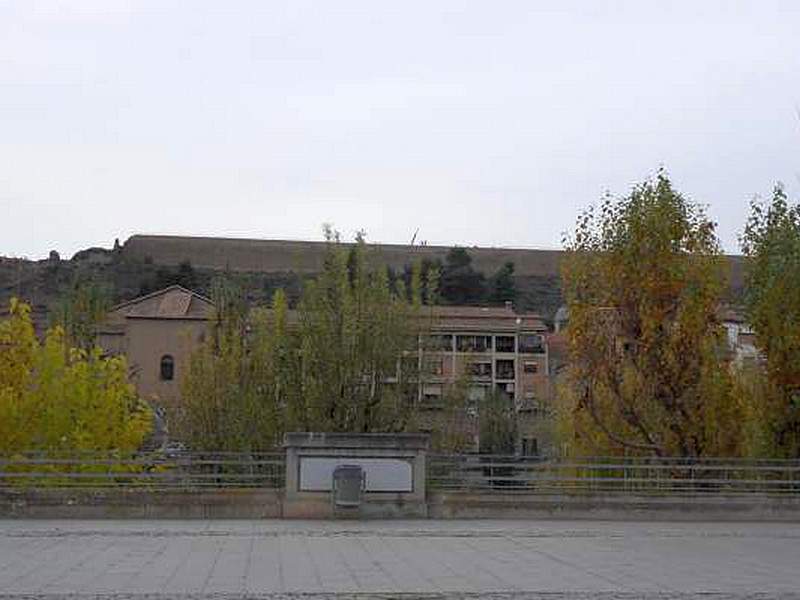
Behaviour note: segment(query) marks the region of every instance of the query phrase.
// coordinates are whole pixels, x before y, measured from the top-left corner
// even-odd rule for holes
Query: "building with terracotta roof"
[[[177,284],[114,306],[98,329],[98,343],[108,353],[126,355],[133,382],[142,397],[156,404],[179,400],[181,369],[188,359],[193,349],[202,341],[214,312],[214,305],[209,299]]]

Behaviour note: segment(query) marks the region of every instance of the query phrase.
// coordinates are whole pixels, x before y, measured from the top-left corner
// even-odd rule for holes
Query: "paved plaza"
[[[325,521],[6,521],[0,521],[0,598],[329,598],[415,597],[436,598],[717,598],[800,597],[800,525],[775,524],[558,522],[554,521]]]

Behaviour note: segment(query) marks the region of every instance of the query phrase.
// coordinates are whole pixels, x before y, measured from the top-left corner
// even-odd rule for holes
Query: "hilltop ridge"
[[[325,241],[307,241],[136,234],[127,239],[122,248],[123,256],[138,260],[150,260],[157,264],[174,266],[189,260],[195,267],[210,269],[228,269],[234,271],[315,273],[320,270],[324,254]],[[509,260],[515,263],[515,274],[519,277],[560,277],[559,266],[564,250],[464,246],[472,256],[474,268],[486,274],[492,273]],[[417,258],[443,259],[452,246],[416,245],[369,243],[384,263],[393,268],[400,269]],[[743,283],[742,256],[728,255],[731,271],[731,288],[740,289]]]
[[[148,259],[158,264],[174,266],[188,260],[196,267],[204,268],[262,272],[279,271],[291,271],[299,273],[316,273],[321,269],[325,248],[325,241],[310,241],[201,237],[165,235],[146,235],[136,234],[127,239],[122,248],[123,255],[133,259]],[[494,272],[507,261],[514,261],[517,275],[558,276],[559,261],[563,251],[513,248],[492,248],[465,245],[471,256],[476,269],[486,273]],[[452,246],[388,244],[384,243],[370,243],[370,248],[374,250],[383,262],[392,268],[401,269],[416,258],[443,259]]]
[[[54,258],[37,261],[0,258],[0,304],[5,307],[12,294],[32,303],[40,324],[46,323],[47,314],[76,281],[90,279],[109,285],[115,302],[126,300],[174,280],[182,264],[191,263],[193,280],[186,285],[208,295],[211,279],[224,270],[241,281],[250,301],[256,303],[268,301],[276,287],[285,288],[291,299],[297,299],[303,280],[321,271],[325,253],[325,242],[309,241],[226,238],[136,234],[114,249],[91,248],[78,252],[69,260]],[[474,268],[488,276],[495,272],[507,261],[514,262],[518,309],[538,311],[549,322],[562,302],[559,267],[564,251],[514,248],[465,247],[472,258]],[[450,246],[387,244],[369,244],[377,260],[398,271],[416,259],[444,260]],[[731,276],[730,298],[738,298],[743,284],[743,261],[741,256],[728,256]]]

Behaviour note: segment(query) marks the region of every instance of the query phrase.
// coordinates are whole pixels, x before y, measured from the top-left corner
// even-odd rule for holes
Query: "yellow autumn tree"
[[[560,387],[558,408],[564,442],[572,453],[702,456],[739,454],[743,413],[732,392],[734,385],[726,362],[724,340],[717,315],[725,285],[722,255],[713,225],[699,206],[679,195],[663,171],[655,178],[635,187],[629,196],[619,199],[607,198],[597,213],[590,210],[581,216],[568,243],[563,269],[563,286],[569,312],[567,332],[570,358],[569,372]]]
[[[152,414],[148,406],[137,398],[133,386],[129,383],[126,363],[123,357],[104,358],[99,348],[85,350],[69,347],[62,327],[51,327],[42,343],[36,337],[28,305],[12,298],[7,318],[0,320],[0,456],[29,451],[56,453],[82,451],[133,451],[139,448],[152,426]]]

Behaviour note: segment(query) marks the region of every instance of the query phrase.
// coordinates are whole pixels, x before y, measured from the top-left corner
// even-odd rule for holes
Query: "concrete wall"
[[[619,494],[534,495],[522,493],[430,492],[428,496],[426,516],[437,519],[570,519],[632,521],[755,521],[800,522],[800,497],[782,497],[757,495],[671,496],[643,496]],[[0,518],[167,519],[254,519],[283,517],[285,501],[283,491],[250,489],[206,491],[80,490],[0,490]],[[386,502],[360,514],[358,518],[409,518],[409,511],[392,506],[393,500],[387,498]],[[331,518],[330,502],[324,499],[316,508],[313,501],[305,505],[306,511],[295,505],[292,518]]]
[[[124,257],[138,260],[151,259],[157,264],[176,266],[189,259],[194,267],[240,271],[317,273],[321,270],[325,246],[324,242],[192,237],[178,236],[133,235],[125,243],[122,251]],[[477,269],[487,274],[493,273],[507,261],[514,261],[516,276],[545,276],[560,277],[559,266],[563,251],[553,250],[469,247],[469,252]],[[416,258],[443,259],[450,248],[445,246],[411,246],[399,244],[374,244],[382,262],[399,270]],[[738,289],[742,282],[742,257],[729,255],[733,288]]]
[[[459,492],[434,492],[428,494],[428,513],[430,518],[449,519],[473,519],[477,518],[500,519],[576,519],[632,521],[644,520],[667,521],[767,521],[800,522],[800,496],[788,497],[757,495],[712,495],[706,496],[607,494],[537,495],[522,493],[504,492]]]
[[[104,519],[226,519],[230,518],[243,519],[278,518],[282,516],[283,491],[277,490],[241,489],[205,491],[158,491],[105,489],[101,490],[22,489],[18,490],[0,490],[0,518],[49,518]]]
[[[238,271],[317,273],[322,269],[325,250],[325,242],[192,237],[176,236],[133,235],[124,243],[123,257],[139,260],[152,259],[154,263],[175,266],[188,259],[197,268],[227,269]],[[558,274],[560,251],[544,250],[469,248],[475,267],[487,273],[494,272],[507,261],[514,261],[516,275]],[[443,259],[450,248],[445,246],[413,246],[389,244],[371,244],[382,262],[397,269],[401,269],[416,258]]]

